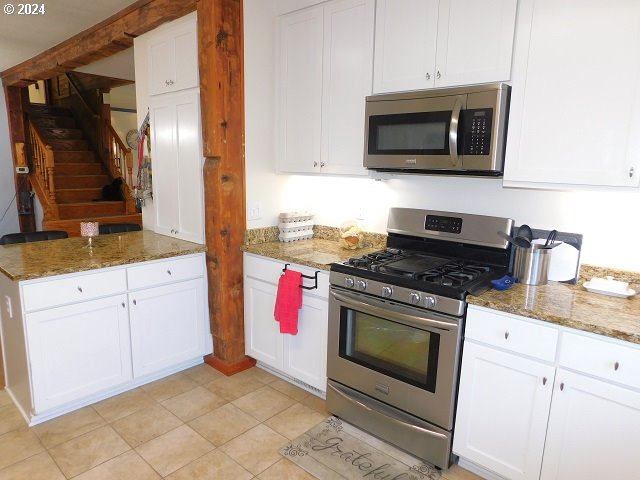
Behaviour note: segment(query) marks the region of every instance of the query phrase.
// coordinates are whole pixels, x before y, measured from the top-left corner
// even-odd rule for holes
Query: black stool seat
[[[68,238],[68,235],[66,231],[51,230],[49,231],[43,231],[6,234],[0,238],[0,245],[4,245],[22,243],[42,241]]]
[[[106,234],[127,232],[140,231],[141,229],[140,225],[132,223],[116,223],[112,224],[99,224],[99,234]]]

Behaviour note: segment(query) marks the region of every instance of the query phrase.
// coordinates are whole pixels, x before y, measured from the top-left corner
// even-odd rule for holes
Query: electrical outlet
[[[21,174],[28,174],[29,172],[29,167],[27,166],[18,166],[14,169],[16,169],[16,173]]]
[[[259,202],[250,202],[247,207],[247,219],[250,220],[257,220],[261,218],[262,217],[261,210],[261,203]]]

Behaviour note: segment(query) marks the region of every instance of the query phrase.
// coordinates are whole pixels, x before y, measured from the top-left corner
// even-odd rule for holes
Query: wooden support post
[[[244,241],[245,225],[244,126],[242,0],[199,0],[198,5],[198,28],[200,87],[202,114],[203,153],[206,158],[204,169],[205,221],[210,320],[215,352],[206,362],[228,375],[248,368],[256,362],[245,355],[244,343],[243,288],[242,253],[240,248]]]

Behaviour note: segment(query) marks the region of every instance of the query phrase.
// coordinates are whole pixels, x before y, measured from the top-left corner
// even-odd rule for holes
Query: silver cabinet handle
[[[614,370],[616,371],[618,370],[620,366],[619,362],[616,361],[614,365]]]
[[[137,302],[134,298],[133,303],[135,305],[137,305]]]
[[[504,336],[505,340],[507,340],[508,339],[510,334],[509,331],[505,331]]]
[[[542,382],[543,386],[545,386],[547,382],[547,377],[543,377]]]
[[[313,164],[314,167],[317,167],[318,164],[319,163],[314,161]]]
[[[635,174],[635,170],[634,167],[631,167],[629,170],[629,177],[631,178]]]
[[[321,162],[320,165],[321,168],[325,166],[325,163],[323,162]]]
[[[125,303],[123,302],[122,301],[121,305],[124,309],[125,307]]]
[[[167,271],[168,275],[172,275],[172,273],[170,269],[167,269]]]
[[[430,80],[431,76],[430,73],[426,73],[425,78],[426,76],[426,80]]]
[[[560,385],[560,390],[563,391],[564,389],[564,382],[561,382]]]
[[[441,75],[440,71],[437,71],[436,76],[437,79],[441,79]]]
[[[84,292],[83,291],[81,287],[79,285],[77,288],[80,293]]]

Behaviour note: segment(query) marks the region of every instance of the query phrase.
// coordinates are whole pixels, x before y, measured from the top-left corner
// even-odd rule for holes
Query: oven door
[[[462,151],[458,138],[460,115],[466,104],[466,95],[388,100],[378,100],[374,97],[368,97],[366,105],[366,140],[364,160],[364,166],[371,169],[446,170],[458,169],[462,167],[461,157]]]
[[[460,341],[459,319],[353,292],[331,287],[329,311],[329,330],[327,375],[330,379],[448,430],[452,430],[458,374],[458,361]]]

